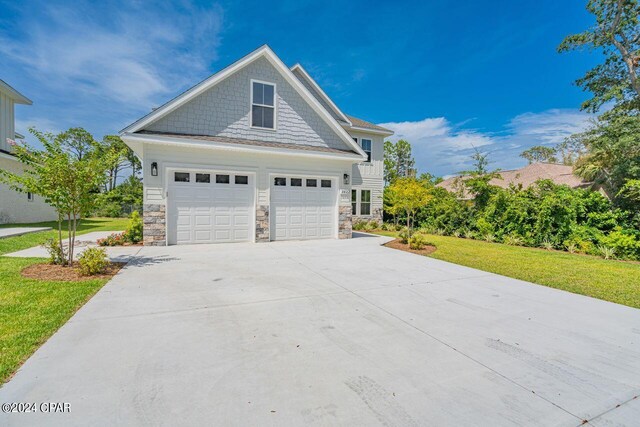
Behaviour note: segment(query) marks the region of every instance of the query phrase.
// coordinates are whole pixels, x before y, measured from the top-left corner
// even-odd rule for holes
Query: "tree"
[[[67,218],[68,244],[67,265],[73,264],[76,229],[84,214],[90,211],[94,203],[96,190],[104,183],[106,167],[113,160],[113,153],[100,153],[91,135],[82,129],[76,128],[57,134],[39,132],[34,127],[28,130],[43,144],[44,150],[38,150],[25,143],[14,145],[14,153],[24,166],[22,174],[15,174],[5,170],[0,170],[0,179],[13,189],[22,192],[30,192],[42,196],[46,202],[56,209],[58,216],[58,233],[60,244],[62,244],[62,219]]]
[[[108,135],[103,137],[102,143],[100,145],[100,149],[104,152],[111,152],[115,153],[115,158],[107,170],[107,178],[105,186],[105,191],[112,191],[116,186],[119,175],[129,169],[134,177],[140,171],[141,167],[140,161],[133,151],[123,142],[119,136],[113,135]]]
[[[637,0],[590,0],[587,5],[587,10],[595,16],[596,25],[581,33],[567,36],[558,47],[558,52],[565,52],[584,48],[601,51],[605,54],[605,61],[588,71],[583,77],[576,80],[576,84],[594,95],[582,104],[582,109],[592,112],[598,111],[603,104],[610,101],[614,102],[616,107],[626,110],[638,109],[640,105],[640,76],[637,71],[640,64],[640,29],[639,22],[640,6]]]
[[[384,146],[384,179],[386,184],[392,184],[397,178],[415,176],[415,161],[412,155],[412,148],[409,142],[401,139],[395,143],[389,141],[385,141]]]
[[[411,177],[403,177],[395,180],[389,187],[388,194],[388,198],[393,202],[393,206],[396,211],[403,211],[406,215],[408,235],[411,238],[412,226],[412,222],[418,210],[426,205],[431,200],[432,196],[428,188],[416,179]]]
[[[529,164],[541,162],[557,163],[556,150],[555,148],[544,146],[534,146],[520,153],[520,157],[521,157],[527,160]]]
[[[490,181],[495,178],[501,179],[501,175],[499,174],[499,170],[489,171],[489,165],[488,154],[480,151],[474,147],[474,153],[471,157],[473,161],[474,169],[460,172],[463,189],[462,193],[465,191],[474,196],[474,203],[477,209],[483,209],[486,205],[489,199],[494,192],[495,186],[491,185]]]

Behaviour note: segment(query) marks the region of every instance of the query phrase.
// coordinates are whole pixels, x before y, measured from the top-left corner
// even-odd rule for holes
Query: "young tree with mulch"
[[[81,128],[73,128],[57,134],[40,132],[33,128],[28,129],[44,147],[42,151],[30,146],[24,141],[20,143],[12,142],[14,154],[24,166],[23,174],[15,174],[5,170],[0,170],[0,180],[16,191],[38,194],[57,211],[59,244],[62,245],[62,221],[67,219],[68,243],[68,252],[63,262],[67,265],[73,265],[76,232],[78,224],[85,214],[91,211],[95,198],[95,194],[106,178],[106,171],[115,160],[116,154],[99,149],[99,145],[88,132]]]

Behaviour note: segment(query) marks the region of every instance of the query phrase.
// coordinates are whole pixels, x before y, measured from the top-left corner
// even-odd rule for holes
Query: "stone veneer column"
[[[269,205],[257,205],[256,212],[256,242],[270,242],[270,232],[269,209]]]
[[[144,204],[143,209],[143,242],[145,246],[164,246],[167,244],[166,237],[166,208],[164,204]]]
[[[347,206],[339,206],[339,231],[338,235],[339,239],[348,239],[352,238],[352,209],[351,204]]]

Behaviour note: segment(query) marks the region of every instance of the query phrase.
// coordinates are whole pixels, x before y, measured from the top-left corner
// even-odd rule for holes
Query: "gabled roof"
[[[277,56],[267,44],[262,46],[229,66],[218,72],[189,89],[120,131],[121,135],[131,134],[143,130],[145,127],[168,114],[214,86],[226,78],[258,59],[263,57],[267,59],[271,64],[324,121],[330,126],[343,141],[345,145],[365,159],[366,155],[359,146],[336,120],[316,98],[300,81],[293,73]]]
[[[310,92],[320,101],[333,111],[339,120],[350,125],[352,125],[347,117],[326,94],[316,82],[311,77],[302,66],[298,63],[291,68],[291,70],[297,77],[305,80],[311,89]]]
[[[2,80],[0,80],[0,92],[5,93],[9,97],[16,103],[19,104],[32,105],[32,101]]]
[[[510,184],[520,185],[524,188],[528,188],[537,181],[543,179],[548,179],[559,185],[566,185],[572,188],[588,188],[593,182],[586,181],[574,174],[572,166],[550,163],[539,162],[530,164],[520,169],[506,170],[499,172],[501,178],[494,178],[488,183],[503,188],[508,188]],[[455,176],[447,179],[436,185],[452,192],[459,192],[462,188],[461,183],[467,178]],[[463,192],[463,198],[469,198],[472,196]]]
[[[333,111],[335,116],[341,125],[348,127],[355,130],[372,131],[387,135],[392,135],[394,132],[390,130],[366,121],[343,113],[300,64],[298,63],[291,68],[295,76],[307,83],[305,86],[311,88],[310,92],[327,108]]]

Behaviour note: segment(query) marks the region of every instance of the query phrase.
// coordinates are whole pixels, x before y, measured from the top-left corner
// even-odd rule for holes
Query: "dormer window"
[[[259,81],[251,80],[251,126],[256,128],[269,129],[275,130],[275,119],[276,114],[275,107],[275,102],[276,88],[274,84]]]
[[[369,139],[361,139],[361,146],[363,150],[367,155],[367,159],[366,162],[371,162],[371,153],[372,141]]]

